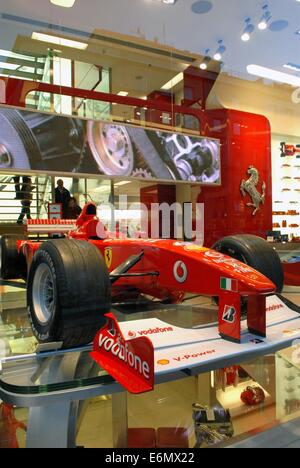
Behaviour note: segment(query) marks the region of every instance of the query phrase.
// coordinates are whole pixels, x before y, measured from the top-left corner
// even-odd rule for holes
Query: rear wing
[[[76,229],[76,220],[50,219],[41,220],[37,220],[31,219],[32,220],[27,220],[27,224],[25,226],[25,232],[28,236],[32,234],[67,234],[71,231]]]

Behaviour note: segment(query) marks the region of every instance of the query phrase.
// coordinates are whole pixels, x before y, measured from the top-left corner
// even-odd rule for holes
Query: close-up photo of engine
[[[221,184],[219,141],[215,140],[152,130],[106,122],[90,121],[55,115],[14,109],[0,108],[0,169],[57,171],[121,177],[183,181],[205,184]]]

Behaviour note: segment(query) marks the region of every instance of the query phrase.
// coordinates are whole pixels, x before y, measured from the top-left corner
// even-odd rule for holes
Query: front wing
[[[267,338],[260,338],[248,332],[246,321],[242,321],[242,336],[240,344],[231,343],[220,338],[218,327],[209,325],[200,329],[186,329],[174,326],[157,319],[148,319],[141,321],[124,322],[118,324],[125,341],[136,343],[141,340],[149,339],[154,349],[154,366],[153,371],[154,377],[157,382],[166,374],[177,372],[182,372],[189,375],[194,375],[238,364],[257,357],[272,353],[292,345],[291,358],[295,365],[300,364],[300,309],[277,296],[267,297]],[[129,391],[133,391],[126,377],[126,369],[124,369],[121,378],[117,380]],[[111,363],[102,357],[102,360],[96,359],[109,373],[112,368]],[[145,384],[135,389],[134,393],[149,391]]]

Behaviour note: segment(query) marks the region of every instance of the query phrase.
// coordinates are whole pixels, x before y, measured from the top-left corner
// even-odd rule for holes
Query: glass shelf
[[[35,354],[37,343],[32,334],[26,308],[25,288],[24,283],[2,282],[0,300],[2,323],[0,323],[0,356],[3,360],[2,369],[0,376],[0,388],[6,392],[23,395],[34,395],[87,387],[96,385],[103,386],[115,383],[113,379],[94,362],[90,356],[91,346],[75,350]],[[212,304],[210,299],[200,297],[192,300],[189,304],[175,305],[167,305],[148,303],[147,305],[121,306],[112,310],[119,322],[156,318],[175,326],[186,328],[199,327],[203,325],[216,323],[217,317],[217,308]]]

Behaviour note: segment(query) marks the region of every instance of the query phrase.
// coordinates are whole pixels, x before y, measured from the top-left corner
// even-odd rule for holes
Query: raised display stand
[[[38,355],[13,356],[2,359],[2,368],[0,378],[0,398],[5,402],[20,407],[30,408],[27,435],[27,447],[76,447],[76,426],[85,400],[101,395],[112,395],[113,438],[115,447],[127,447],[127,393],[115,381],[95,364],[90,355],[90,348],[60,352],[53,351]],[[151,323],[169,325],[170,332],[159,339],[160,332],[154,333],[153,343],[156,349],[155,359],[156,365],[156,385],[203,373],[243,362],[256,357],[265,355],[291,345],[300,335],[300,313],[291,309],[278,298],[270,298],[275,304],[268,317],[268,337],[263,340],[258,340],[244,330],[243,337],[243,344],[236,344],[225,342],[217,336],[217,329],[214,323],[217,311],[207,305],[189,306],[161,306],[153,307],[142,313],[124,314],[115,310],[125,334],[129,330],[138,334],[140,329],[152,329]],[[172,334],[176,340],[176,346],[171,346]],[[202,350],[207,349],[215,351],[205,354]],[[182,355],[181,360],[177,358]]]

